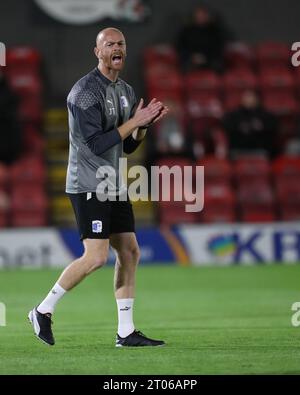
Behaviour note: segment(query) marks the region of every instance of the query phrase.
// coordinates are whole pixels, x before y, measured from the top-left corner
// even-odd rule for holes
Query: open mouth
[[[112,56],[112,60],[113,64],[118,65],[122,63],[122,59],[123,59],[122,55],[118,54],[116,54]]]

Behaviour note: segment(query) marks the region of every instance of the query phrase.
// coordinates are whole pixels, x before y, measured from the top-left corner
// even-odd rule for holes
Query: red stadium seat
[[[0,190],[6,189],[7,185],[8,177],[8,170],[7,166],[2,163],[0,163]]]
[[[15,47],[7,50],[7,66],[5,72],[9,83],[11,87],[19,97],[19,114],[21,121],[30,122],[40,122],[42,118],[42,86],[40,74],[41,58],[40,54],[36,49],[28,47]]]
[[[210,132],[212,136],[212,139],[214,143],[214,154],[217,158],[221,159],[225,159],[228,157],[229,149],[229,143],[227,135],[225,131],[220,127],[214,127]]]
[[[213,100],[220,101],[220,97],[218,93],[217,95],[213,90],[209,91],[210,90],[205,91],[197,90],[199,91],[195,90],[194,91],[190,91],[186,92],[187,94],[187,99],[190,100],[194,100],[202,102],[211,101]]]
[[[181,167],[182,168],[185,166],[193,166],[193,161],[192,161],[188,158],[184,157],[180,156],[182,157],[167,157],[159,160],[154,164],[157,166],[162,166],[164,165],[170,167],[177,165]]]
[[[223,182],[217,182],[219,183],[205,184],[204,195],[204,208],[200,215],[201,221],[206,222],[231,222],[235,221],[236,217],[235,212],[235,197],[232,189],[230,185]]]
[[[27,71],[37,73],[39,72],[41,63],[41,57],[39,52],[34,48],[23,46],[18,47],[12,47],[7,50],[7,65],[8,71],[13,70],[19,70],[23,72]]]
[[[216,140],[221,136],[217,136],[218,132],[215,133],[214,130],[220,130],[221,119],[212,115],[207,111],[206,115],[202,115],[198,117],[194,118],[190,117],[188,125],[189,129],[195,141],[203,141],[208,134],[211,138],[211,140]],[[193,104],[194,108],[189,109],[193,111],[193,115],[199,114],[200,110],[199,108],[197,113],[196,110],[195,101]],[[204,111],[203,107],[200,111]]]
[[[236,212],[235,207],[232,206],[226,207],[220,205],[218,206],[209,207],[205,206],[201,214],[200,215],[201,221],[205,223],[231,223],[235,222],[237,218],[236,216]]]
[[[231,206],[235,204],[235,197],[232,189],[230,185],[231,184],[226,184],[223,182],[217,182],[219,183],[215,183],[206,185],[205,190],[205,204],[210,205],[223,204],[229,206]]]
[[[257,88],[258,83],[256,75],[250,70],[242,69],[237,70],[229,71],[223,76],[223,86],[225,93],[241,92],[249,89],[254,90]]]
[[[44,185],[46,176],[45,171],[45,166],[39,157],[23,157],[13,164],[10,169],[10,182],[15,185],[26,185],[24,184],[38,185],[36,184]]]
[[[256,76],[251,70],[243,69],[228,71],[223,77],[224,101],[224,106],[227,111],[231,111],[235,109],[240,106],[242,97],[245,91],[250,90],[256,90],[258,86],[258,81]]]
[[[18,95],[23,96],[29,97],[31,95],[40,95],[42,91],[41,83],[40,78],[36,75],[32,73],[18,70],[16,71],[14,70],[7,75],[9,83],[11,87]]]
[[[232,177],[232,165],[228,160],[224,159],[219,159],[213,156],[208,156],[210,157],[205,157],[197,162],[197,166],[204,166],[205,181],[205,185],[210,184],[218,183],[219,184],[225,183],[226,184],[230,184]]]
[[[265,156],[261,155],[252,155],[246,156],[247,155],[238,157],[233,163],[235,176],[238,183],[247,183],[255,181],[260,180],[268,182],[270,180],[271,170],[271,166],[269,160]]]
[[[8,73],[8,78],[10,85],[19,97],[20,102],[19,105],[19,112],[21,120],[26,121],[30,121],[39,122],[42,117],[42,91],[41,82],[38,76],[32,73],[24,72],[18,70]]]
[[[8,224],[8,218],[10,206],[9,196],[8,196],[7,192],[1,189],[0,190],[0,227],[6,227]]]
[[[258,180],[249,183],[243,182],[240,184],[238,184],[238,188],[237,193],[239,205],[239,211],[241,220],[245,222],[268,222],[276,220],[275,204],[275,200],[273,191],[269,182]]]
[[[289,204],[291,205],[300,207],[300,185],[297,181],[296,183],[294,178],[288,178],[280,177],[276,179],[275,179],[277,195],[278,201],[283,204]]]
[[[194,164],[193,161],[188,158],[181,156],[177,156],[179,157],[167,157],[156,161],[155,166],[160,166],[158,167],[165,166],[166,166],[170,168],[174,166],[179,166],[181,169],[183,174],[184,168],[186,166],[190,167],[192,166],[193,168]]]
[[[11,218],[11,226],[16,227],[43,227],[47,225],[47,213],[43,211],[25,212],[20,211],[16,211],[12,213]]]
[[[255,208],[255,209],[251,208],[243,207],[241,216],[241,220],[244,222],[256,223],[267,222],[272,222],[276,221],[277,218],[276,213],[273,207],[263,208],[259,209]]]
[[[297,102],[293,93],[285,92],[279,93],[273,92],[275,93],[263,93],[262,98],[262,102],[265,108],[277,116],[279,120],[280,128],[279,126],[280,133],[278,143],[280,146],[284,147],[287,142],[289,138],[296,137],[299,109],[299,103]]]
[[[42,106],[41,97],[30,96],[26,98],[22,98],[19,107],[19,115],[21,120],[27,122],[29,122],[40,123],[42,119],[42,112],[43,114]]]
[[[168,71],[159,75],[150,75],[146,76],[146,84],[149,97],[155,97],[157,96],[156,92],[162,92],[171,93],[175,95],[180,98],[182,91],[182,79],[179,73],[177,72]]]
[[[236,109],[241,106],[242,97],[245,91],[241,90],[239,91],[229,91],[225,92],[224,97],[224,108],[227,113]]]
[[[182,100],[182,93],[176,90],[164,90],[154,89],[156,90],[147,91],[147,96],[149,100],[149,101],[153,99],[151,98],[156,98],[161,101],[165,103],[170,102],[176,102],[180,104],[181,108],[185,107],[184,106]]]
[[[23,146],[24,144],[24,152],[27,156],[31,156],[32,154],[35,158],[36,157],[40,156],[42,158],[44,153],[45,143],[40,133],[33,126],[29,125],[27,125],[24,129]]]
[[[209,118],[218,119],[222,118],[223,114],[223,108],[221,100],[213,93],[195,93],[190,95],[187,101],[187,111],[190,117],[195,118],[207,117]]]
[[[287,67],[290,63],[291,56],[291,52],[290,48],[287,44],[279,42],[264,42],[257,45],[256,50],[257,61],[259,66],[263,68],[266,67],[276,68]]]
[[[204,155],[213,155],[218,158],[222,159],[228,157],[228,140],[226,134],[220,125],[220,120],[212,117],[202,117],[191,120],[189,124],[189,130],[193,138],[193,152],[196,159],[203,158]]]
[[[228,45],[225,47],[225,51],[224,55],[226,64],[229,69],[250,69],[253,67],[254,57],[254,52],[251,47],[247,44],[242,42],[237,42]]]
[[[44,191],[42,187],[15,186],[12,190],[11,201],[11,205],[13,212],[18,210],[34,212],[40,210],[46,210],[48,205],[47,198]]]
[[[180,206],[171,206],[163,205],[159,204],[158,208],[159,220],[160,224],[164,226],[170,226],[178,224],[190,223],[194,223],[198,222],[198,213],[192,213],[186,212],[184,206],[178,205]]]
[[[215,72],[207,70],[197,71],[189,72],[185,77],[185,86],[186,92],[188,96],[193,93],[213,93],[216,98],[220,93],[221,83],[220,78]]]
[[[163,63],[156,63],[152,65],[144,68],[144,75],[146,80],[153,79],[157,78],[160,79],[166,76],[170,73],[174,74],[174,73],[178,74],[179,70],[175,65],[171,66],[167,64]]]
[[[280,174],[275,180],[277,196],[279,207],[280,216],[282,220],[290,221],[291,220],[300,220],[300,186],[299,181],[298,183],[299,178],[289,177],[284,177]]]
[[[11,226],[45,226],[47,223],[47,215],[48,201],[46,195],[42,187],[36,186],[21,186],[15,185],[12,190],[11,203]]]
[[[195,167],[192,161],[186,158],[182,157],[176,157],[172,158],[167,158],[159,160],[155,164],[155,166],[159,166],[160,171],[162,166],[167,166],[170,170],[173,166],[177,166],[176,169],[175,174],[170,177],[170,183],[163,182],[161,175],[159,181],[159,186],[155,184],[154,188],[160,187],[159,188],[158,198],[160,207],[183,207],[187,204],[191,203],[194,198],[192,194],[193,183],[194,181]],[[163,201],[163,196],[168,197],[168,201]],[[189,182],[186,176],[191,176],[191,181]],[[190,168],[187,170],[184,168],[186,167]]]
[[[296,115],[299,110],[299,106],[293,94],[286,92],[281,93],[263,93],[262,101],[265,108],[271,112],[278,116],[287,116]]]
[[[159,63],[170,65],[173,65],[178,63],[178,58],[176,50],[171,46],[167,44],[161,44],[159,45],[158,45],[146,48],[144,52],[144,60],[145,66],[147,66]]]
[[[6,213],[2,213],[0,210],[0,228],[4,228],[8,226],[8,217]]]
[[[283,221],[300,221],[300,207],[295,207],[287,206],[283,205],[280,210],[280,219]]]
[[[238,188],[237,193],[239,198],[240,204],[244,205],[257,206],[265,205],[268,206],[274,202],[274,195],[270,184],[268,181],[260,180],[249,182],[243,182],[238,184]]]
[[[265,93],[283,93],[287,92],[288,93],[293,94],[295,85],[294,77],[291,71],[287,68],[283,69],[278,69],[268,68],[266,69],[262,69],[259,76],[259,82],[261,91]]]
[[[292,180],[297,183],[299,182],[300,176],[300,158],[297,157],[281,156],[274,161],[272,165],[272,169],[275,176],[277,180],[279,179],[283,179],[287,180],[288,179]]]
[[[298,99],[300,99],[300,67],[294,67],[294,74],[295,86],[297,94]]]

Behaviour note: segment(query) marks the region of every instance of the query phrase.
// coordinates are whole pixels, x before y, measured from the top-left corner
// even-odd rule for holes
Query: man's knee
[[[104,266],[107,260],[107,256],[101,255],[100,256],[92,257],[86,257],[85,259],[86,273],[88,274]]]
[[[138,245],[136,244],[134,244],[121,249],[122,250],[116,251],[118,252],[119,262],[121,264],[131,264],[136,265],[139,263],[140,255],[140,250]]]
[[[83,260],[85,269],[87,275],[91,272],[104,266],[107,260],[109,247],[109,241],[107,240],[89,239],[85,239],[84,242],[85,252],[82,258]]]

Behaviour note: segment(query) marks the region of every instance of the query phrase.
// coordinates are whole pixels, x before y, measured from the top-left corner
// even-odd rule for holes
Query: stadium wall
[[[209,265],[221,266],[234,264],[241,265],[266,264],[274,262],[281,263],[295,263],[300,262],[300,232],[299,223],[276,223],[272,224],[250,224],[214,225],[182,225],[171,230],[167,229],[147,228],[137,230],[137,237],[141,251],[141,264],[174,264],[202,266]],[[80,256],[83,250],[76,230],[68,229],[44,228],[40,229],[33,229],[3,230],[0,234],[0,267],[4,268],[23,267],[63,267],[67,265],[76,257]],[[109,260],[110,264],[114,262],[114,254],[110,251]]]

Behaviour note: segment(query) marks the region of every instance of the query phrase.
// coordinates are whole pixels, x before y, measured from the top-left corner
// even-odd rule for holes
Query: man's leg
[[[118,332],[116,342],[116,347],[133,346],[157,346],[164,345],[164,341],[150,339],[145,336],[141,332],[135,331],[135,327],[133,321],[133,306],[135,294],[135,275],[140,256],[140,252],[136,238],[135,233],[131,232],[126,233],[112,234],[110,238],[111,245],[114,249],[116,253],[116,257],[114,283],[114,289],[118,310]]]
[[[57,282],[43,301],[37,308],[38,311],[43,314],[49,313],[53,313],[56,304],[60,298],[56,293],[55,288],[57,285],[66,292],[70,290],[83,280],[86,276],[95,270],[102,267],[106,262],[108,254],[109,244],[109,239],[85,239],[83,242],[85,249],[83,256],[72,262],[62,273]],[[52,293],[54,288],[54,294]]]
[[[118,307],[118,333],[121,337],[125,337],[134,331],[133,316],[133,305],[135,293],[135,276],[136,268],[138,264],[140,255],[137,241],[134,232],[126,233],[112,234],[110,238],[111,245],[114,249],[116,253],[116,257],[114,281],[114,288],[115,296]]]
[[[109,239],[85,239],[83,242],[85,249],[83,256],[71,263],[63,272],[46,297],[40,305],[39,305],[29,313],[29,318],[34,327],[35,334],[42,340],[48,344],[53,345],[54,341],[51,329],[51,316],[53,313],[56,305],[66,292],[70,290],[78,284],[88,275],[105,264],[107,259],[109,246]]]
[[[110,238],[111,247],[112,246],[116,253],[116,259],[114,281],[114,290],[116,299],[134,298],[135,294],[135,275],[137,266],[139,262],[140,254],[139,247],[136,238],[135,233],[131,232],[126,233],[112,234]]]
[[[84,253],[82,257],[72,262],[63,272],[57,282],[66,290],[70,290],[84,279],[88,275],[97,269],[101,268],[105,264],[107,260],[109,247],[109,239],[84,239],[83,242],[85,249]]]

